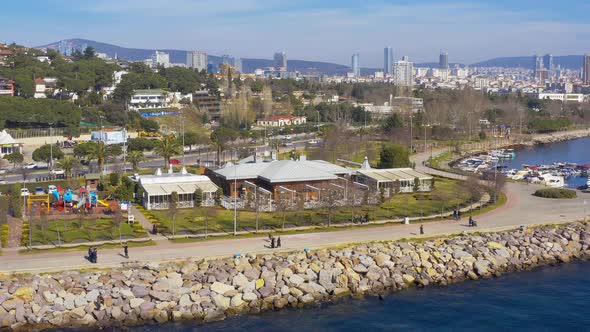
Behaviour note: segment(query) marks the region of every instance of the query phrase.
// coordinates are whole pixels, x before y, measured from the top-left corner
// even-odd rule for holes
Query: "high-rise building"
[[[583,66],[583,81],[585,85],[590,85],[590,54],[586,54],[584,57]]]
[[[360,77],[361,73],[360,73],[359,54],[353,54],[352,57],[351,62],[352,72],[355,77]]]
[[[384,48],[384,65],[383,72],[387,75],[392,75],[393,73],[393,63],[394,59],[393,55],[393,51],[392,47],[388,47]]]
[[[544,68],[551,72],[552,71],[554,70],[553,56],[550,54],[546,54],[543,58],[543,64]]]
[[[241,58],[239,58],[235,57],[234,59],[233,57],[233,66],[237,72],[241,73],[243,72],[242,63],[242,62]]]
[[[199,71],[199,72],[203,70],[207,70],[208,58],[207,53],[202,51],[190,51],[188,52],[187,53],[187,57],[186,64],[188,68],[195,69]]]
[[[221,64],[228,65],[230,64],[230,56],[226,54],[224,54],[223,56],[222,54]]]
[[[170,67],[170,59],[169,54],[164,52],[160,52],[156,50],[152,57],[152,63],[155,67],[160,65],[166,68]]]
[[[413,86],[414,80],[413,67],[413,63],[408,60],[410,59],[406,56],[404,56],[401,61],[395,62],[394,67],[394,83],[399,86],[409,86],[409,87]]]
[[[274,66],[277,70],[286,71],[287,71],[288,65],[287,60],[287,56],[285,52],[276,52],[274,55]]]
[[[533,75],[535,79],[538,79],[539,76],[543,76],[544,74],[538,72],[544,70],[544,68],[543,57],[539,55],[535,55],[533,58],[534,62],[534,71]]]
[[[449,69],[448,54],[449,53],[445,52],[441,51],[439,57],[439,69],[443,69],[444,70]]]

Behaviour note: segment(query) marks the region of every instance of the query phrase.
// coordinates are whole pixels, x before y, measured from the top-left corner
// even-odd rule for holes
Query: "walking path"
[[[85,260],[83,252],[65,252],[40,254],[25,256],[19,255],[14,251],[6,251],[0,258],[0,272],[45,272],[74,269],[118,267],[127,262],[149,262],[165,260],[177,260],[227,256],[250,253],[268,253],[278,250],[267,248],[267,236],[254,238],[225,239],[184,243],[175,243],[165,240],[156,240],[156,246],[136,248],[130,248],[130,260],[121,257],[122,249],[105,249],[99,251],[98,264],[91,264]],[[588,216],[585,202],[590,200],[590,194],[579,192],[579,198],[568,200],[555,200],[539,198],[531,195],[539,186],[508,182],[506,186],[508,201],[504,206],[477,217],[478,228],[467,228],[467,218],[457,221],[451,220],[432,222],[424,224],[425,236],[441,235],[469,231],[497,230],[527,225],[554,223],[565,223],[577,220],[585,220]],[[282,251],[310,249],[358,242],[391,240],[418,236],[419,225],[415,224],[407,225],[396,224],[378,227],[362,226],[341,231],[282,235]],[[431,152],[424,152],[412,157],[418,171],[460,179],[462,176],[428,168],[421,163],[431,157]],[[147,219],[141,224],[149,227]],[[441,153],[437,150],[435,154]]]

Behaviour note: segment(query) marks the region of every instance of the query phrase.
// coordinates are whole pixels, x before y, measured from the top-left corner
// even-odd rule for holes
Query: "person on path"
[[[280,248],[281,246],[281,239],[282,238],[278,237],[277,242],[277,248]]]
[[[272,238],[271,239],[271,248],[275,248],[275,241],[274,237]]]
[[[91,247],[89,247],[88,250],[87,258],[91,263],[92,261],[92,252],[93,248]]]
[[[423,235],[424,233],[424,229],[423,225],[420,225],[420,234]]]
[[[157,224],[153,224],[152,230],[152,234],[155,235],[157,234],[158,230]]]
[[[368,223],[369,221],[369,215],[367,212],[365,215],[365,223]]]
[[[94,261],[92,262],[96,264],[98,259],[97,256],[98,254],[96,246],[93,250],[93,259]]]
[[[129,258],[128,251],[128,245],[127,242],[124,246],[124,252],[125,258]]]
[[[461,219],[462,213],[459,209],[457,212],[458,218],[457,220]]]
[[[456,221],[457,220],[458,214],[456,209],[454,209],[453,212],[453,217]]]

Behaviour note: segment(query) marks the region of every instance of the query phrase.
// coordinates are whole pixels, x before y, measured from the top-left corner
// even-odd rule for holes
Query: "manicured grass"
[[[41,223],[39,219],[34,219],[32,223],[32,245],[52,244],[65,243],[77,243],[108,240],[118,240],[120,236],[124,239],[131,238],[139,238],[147,236],[145,232],[139,223],[133,224],[127,224],[124,220],[119,227],[114,225],[112,219],[103,218],[95,219],[88,218],[83,220],[81,228],[79,219],[69,220],[57,220],[47,221],[46,224]],[[29,245],[29,223],[24,223],[22,232],[21,245]]]
[[[401,218],[405,216],[416,217],[441,213],[441,209],[446,212],[452,207],[468,205],[470,203],[469,196],[461,187],[459,182],[449,179],[437,178],[435,182],[435,188],[434,193],[398,194],[378,206],[339,207],[331,210],[331,224],[349,222],[353,216],[364,216],[368,214],[371,220],[381,220]],[[220,232],[233,233],[233,225],[234,211],[216,207],[214,208],[182,209],[178,211],[174,225],[174,234],[199,234]],[[298,211],[287,211],[284,215],[284,224],[286,229],[299,226],[324,226],[328,224],[330,212],[327,208]],[[172,218],[168,210],[156,211],[142,211],[151,222],[158,224],[159,232],[165,234],[173,234],[173,225]],[[283,229],[283,212],[266,213],[262,211],[259,215],[259,229]],[[237,231],[256,230],[256,213],[252,211],[239,210],[237,217]]]

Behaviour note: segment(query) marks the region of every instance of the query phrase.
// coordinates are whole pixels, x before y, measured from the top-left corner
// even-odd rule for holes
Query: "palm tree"
[[[67,180],[68,179],[70,178],[74,169],[78,167],[80,163],[78,159],[72,156],[68,155],[67,155],[60,159],[57,164],[59,168],[63,169]]]
[[[138,167],[138,166],[141,162],[145,161],[145,156],[143,152],[141,151],[131,151],[127,156],[127,160],[131,163],[134,171],[137,171]]]
[[[170,164],[170,160],[172,156],[176,155],[181,153],[181,145],[176,138],[171,135],[167,136],[163,136],[154,147],[154,153],[163,157],[165,161],[165,168],[168,168]]]
[[[121,153],[121,147],[116,145],[107,146],[103,141],[99,141],[92,144],[88,152],[88,156],[87,157],[89,161],[93,160],[97,161],[100,167],[101,172],[104,171],[104,166],[106,162]]]

